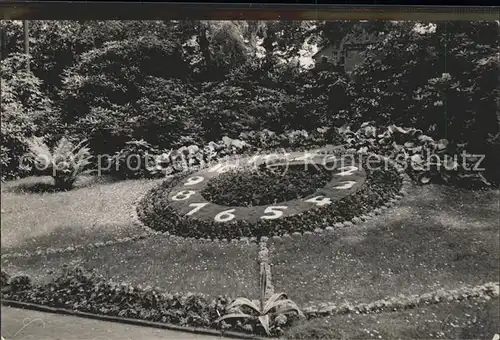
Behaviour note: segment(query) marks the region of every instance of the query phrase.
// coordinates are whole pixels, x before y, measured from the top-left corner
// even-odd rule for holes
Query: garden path
[[[2,335],[6,340],[25,339],[35,339],[42,340],[46,339],[77,340],[87,339],[98,340],[124,340],[128,339],[133,340],[139,339],[158,340],[203,340],[230,339],[232,338],[196,334],[124,324],[50,313],[7,307],[2,306],[1,311],[1,331]]]

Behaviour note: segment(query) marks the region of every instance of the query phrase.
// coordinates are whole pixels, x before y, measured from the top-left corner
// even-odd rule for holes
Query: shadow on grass
[[[498,196],[498,192],[474,193],[434,186],[417,189],[396,207],[362,225],[340,230],[331,235],[311,235],[292,242],[279,243],[271,250],[273,266],[273,281],[276,287],[288,293],[292,298],[301,303],[328,301],[340,303],[346,300],[364,302],[399,294],[418,294],[442,288],[450,289],[469,284],[473,285],[498,280],[500,252],[498,244],[498,206],[493,199]]]

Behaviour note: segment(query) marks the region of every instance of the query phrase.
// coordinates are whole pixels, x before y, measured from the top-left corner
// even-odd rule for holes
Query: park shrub
[[[224,82],[220,83],[209,83],[201,85],[200,95],[195,99],[199,117],[204,133],[205,140],[215,140],[224,134],[234,138],[243,131],[269,129],[277,131],[282,131],[292,124],[297,117],[296,107],[297,99],[280,89],[267,88],[254,83],[239,83]]]
[[[77,62],[82,54],[90,50],[101,47],[105,42],[137,38],[142,35],[152,35],[161,36],[167,33],[169,24],[161,21],[126,21],[122,20],[90,21],[62,20],[33,20],[28,23],[30,39],[30,55],[32,59],[30,67],[34,74],[44,82],[43,88],[54,96],[61,85],[61,77],[65,69],[70,67]],[[3,33],[2,38],[2,56],[8,56],[14,53],[23,53],[24,46],[23,41],[23,24],[18,20],[1,20],[0,27]]]
[[[159,150],[151,145],[151,144],[143,140],[134,140],[126,143],[126,145],[112,156],[108,158],[102,158],[101,163],[105,169],[109,167],[109,173],[120,179],[135,178],[142,178],[149,177],[150,173],[149,169],[154,166],[154,157],[159,154]]]
[[[11,178],[24,174],[19,168],[20,157],[28,150],[24,139],[31,137],[36,134],[43,135],[55,134],[58,130],[57,117],[57,112],[53,107],[52,102],[41,89],[42,82],[31,73],[26,72],[27,57],[22,54],[12,54],[8,58],[4,58],[1,62],[1,138],[0,160],[2,169],[2,180]]]
[[[404,128],[394,125],[386,127],[378,127],[368,122],[364,122],[358,130],[351,130],[350,126],[346,125],[336,129],[346,142],[346,148],[354,150],[359,153],[374,153],[386,156],[397,162],[413,178],[422,184],[433,183],[444,183],[471,187],[491,185],[484,174],[482,158],[470,153],[464,144],[450,142],[446,139],[435,140],[418,129],[414,128]]]
[[[0,288],[2,289],[9,285],[10,277],[6,272],[2,270],[0,274]]]
[[[427,26],[427,31],[416,31],[414,23],[405,23],[398,25],[368,49],[364,62],[352,72],[353,81],[348,88],[352,101],[350,108],[353,120],[349,123],[357,126],[364,121],[372,121],[378,126],[396,125],[416,128],[436,140],[444,138],[448,140],[450,145],[464,145],[470,153],[486,155],[485,163],[491,169],[499,164],[498,148],[493,140],[500,127],[500,117],[498,113],[499,92],[498,87],[498,22],[445,22]]]
[[[77,64],[66,72],[63,82],[64,86],[61,95],[62,100],[61,105],[64,110],[64,121],[70,125],[76,134],[88,137],[90,145],[96,153],[114,153],[132,139],[143,139],[154,144],[161,144],[173,142],[183,134],[181,127],[188,111],[183,107],[192,102],[191,90],[183,80],[189,73],[188,67],[183,60],[178,47],[172,42],[155,38],[141,38],[132,40],[126,40],[106,43],[103,47],[84,53]]]
[[[289,130],[279,133],[266,129],[258,131],[246,131],[239,134],[239,138],[258,149],[263,150],[286,148],[292,149],[306,147],[320,147],[326,144],[331,144],[338,145],[342,144],[343,140],[334,134],[330,132],[330,128],[326,127],[320,127],[315,130],[309,131],[303,129],[297,130]]]
[[[89,148],[82,144],[86,141],[82,141],[76,144],[67,138],[63,136],[52,148],[44,142],[43,137],[32,137],[26,141],[28,148],[28,152],[23,166],[35,171],[35,174],[53,176],[55,188],[61,190],[70,190],[76,181],[78,176],[89,172],[90,159],[92,158]]]
[[[351,114],[348,110],[351,99],[351,93],[348,89],[350,80],[346,73],[336,65],[327,59],[326,61],[318,63],[308,72],[297,76],[296,81],[299,88],[298,93],[301,97],[300,104],[301,110],[309,112],[303,119],[303,128],[307,130],[312,130],[322,126],[328,126],[337,125],[352,120]],[[309,125],[312,121],[314,125]]]
[[[16,292],[26,290],[31,288],[32,286],[32,281],[30,277],[25,275],[18,275],[11,278],[10,279],[7,288],[9,291]]]

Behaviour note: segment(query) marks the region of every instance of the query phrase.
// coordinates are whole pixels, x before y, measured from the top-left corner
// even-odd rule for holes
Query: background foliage
[[[435,24],[412,22],[231,21],[112,21],[30,21],[31,73],[26,72],[24,66],[22,25],[15,21],[1,21],[2,87],[2,178],[21,174],[15,166],[25,149],[23,139],[37,134],[53,145],[64,135],[79,140],[88,138],[92,153],[113,155],[127,147],[126,142],[143,140],[156,149],[172,149],[187,145],[202,146],[226,136],[233,138],[267,129],[280,134],[295,130],[314,132],[319,128],[330,127],[327,136],[337,144],[341,140],[335,128],[348,124],[356,131],[365,121],[380,127],[393,125],[416,128],[435,140],[446,139],[452,147],[486,155],[487,178],[497,178],[500,159],[498,69],[498,22],[440,22]],[[303,56],[311,53],[313,47],[341,46],[366,41],[372,42],[365,52],[365,60],[349,74],[331,62],[318,63],[309,69],[300,65]],[[288,144],[276,140],[277,145]]]

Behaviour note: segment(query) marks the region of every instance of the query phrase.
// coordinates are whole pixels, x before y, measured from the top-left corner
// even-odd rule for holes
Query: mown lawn
[[[2,259],[2,269],[11,274],[27,274],[37,281],[46,281],[53,275],[57,275],[63,266],[81,266],[88,269],[93,269],[107,278],[116,282],[122,282],[138,285],[157,287],[164,291],[176,293],[198,292],[213,295],[222,295],[241,296],[257,298],[258,294],[258,280],[259,266],[257,262],[258,244],[223,244],[211,243],[194,240],[176,240],[161,236],[152,236],[147,239],[98,248],[81,250],[69,253],[52,254],[26,258]]]
[[[199,241],[179,241],[160,236],[151,236],[143,240],[98,248],[87,248],[69,253],[45,255],[26,258],[2,258],[2,269],[12,275],[27,274],[37,281],[48,279],[51,273],[57,274],[63,266],[73,266],[80,265],[88,269],[94,269],[108,278],[118,282],[155,286],[170,292],[202,292],[213,295],[222,294],[257,296],[258,280],[257,245],[204,243]],[[132,223],[131,210],[135,200],[161,181],[133,180],[114,182],[107,178],[80,178],[77,188],[69,192],[33,192],[41,188],[45,189],[51,184],[48,178],[30,178],[6,183],[2,188],[2,253],[29,251],[45,247],[61,248],[76,244],[88,244],[141,234],[145,231]]]
[[[49,247],[60,248],[76,244],[85,244],[98,241],[104,242],[108,240],[136,235],[144,231],[132,224],[130,215],[134,201],[160,181],[140,180],[132,180],[115,182],[105,177],[80,177],[74,190],[67,192],[45,192],[50,189],[51,177],[32,177],[15,181],[8,182],[2,184],[1,200],[1,243],[2,253],[32,251],[38,248],[45,248]]]
[[[419,294],[444,288],[449,289],[499,280],[499,191],[472,192],[435,185],[412,189],[407,197],[383,214],[358,226],[342,230],[329,235],[313,235],[276,244],[270,248],[275,290],[284,291],[293,299],[303,305],[313,302],[368,302],[400,294]]]
[[[315,302],[368,302],[401,294],[420,294],[441,289],[451,289],[493,281],[499,282],[499,190],[467,191],[437,185],[411,188],[408,195],[394,207],[375,218],[357,226],[322,235],[313,235],[271,244],[272,281],[276,291],[284,291],[302,307]],[[2,258],[2,269],[13,275],[26,274],[38,281],[48,280],[65,266],[81,266],[92,269],[114,281],[156,287],[169,292],[198,292],[215,295],[258,297],[258,248],[256,244],[223,244],[194,240],[179,240],[161,236],[151,236],[142,240],[65,253],[19,258]],[[36,193],[30,189],[40,178],[6,183],[2,188],[2,252],[26,251],[48,247],[62,247],[136,235],[144,231],[132,223],[130,212],[133,202],[160,181],[143,180],[114,182],[89,178],[80,182],[79,187],[70,192]],[[498,325],[487,320],[498,320],[490,305],[498,306],[498,300],[479,305],[469,302],[431,306],[411,311],[362,316],[336,316],[308,322],[294,327],[288,335],[293,339],[299,339],[302,333],[316,334],[311,327],[337,338],[396,338],[400,337],[423,338],[485,334]],[[472,315],[477,312],[482,321],[453,328],[448,316]],[[437,330],[439,318],[446,319],[447,331]],[[427,335],[411,336],[428,326],[430,330]],[[484,323],[484,333],[478,326]]]
[[[445,302],[435,305],[425,306],[393,313],[389,312],[377,314],[358,315],[354,314],[338,315],[302,322],[287,331],[284,339],[291,340],[309,340],[358,339],[480,339],[489,340],[493,339],[495,334],[500,334],[500,304],[498,298],[487,300],[474,300],[458,302]]]

